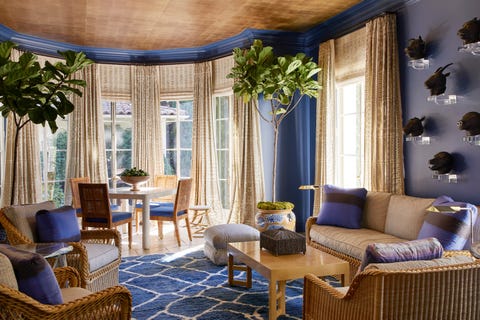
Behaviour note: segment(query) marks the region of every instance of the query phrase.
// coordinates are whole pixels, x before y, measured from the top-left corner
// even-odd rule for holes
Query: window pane
[[[179,108],[180,108],[179,112],[180,120],[183,120],[192,119],[193,113],[193,100],[189,100],[187,101],[180,101],[180,105]]]
[[[227,96],[223,96],[221,97],[217,97],[216,100],[216,117],[217,119],[221,119],[228,118],[229,112],[229,97]]]
[[[350,155],[355,155],[357,148],[357,116],[358,115],[354,114],[344,116],[343,121],[343,129],[344,127],[343,134],[343,153]]]
[[[230,204],[229,199],[230,198],[229,191],[228,181],[224,180],[220,180],[219,183],[220,192],[223,208],[228,209]]]
[[[106,155],[107,167],[107,171],[108,177],[112,177],[112,151],[110,150],[106,150]]]
[[[115,115],[117,119],[122,116],[127,116],[125,115],[131,116],[132,114],[132,106],[131,102],[121,101],[115,103]]]
[[[106,122],[104,123],[105,139],[105,148],[111,150],[112,148],[112,126],[111,122]]]
[[[343,87],[343,110],[345,114],[350,113],[356,113],[357,111],[357,83],[352,83],[354,84],[350,84]]]
[[[354,156],[344,156],[343,159],[343,186],[347,188],[351,188],[356,187],[357,179],[357,172],[356,157]]]
[[[181,121],[180,124],[180,148],[186,148],[191,149],[192,147],[192,121]]]
[[[131,127],[132,123],[130,122],[121,122],[116,125],[116,143],[117,149],[132,149],[132,129]]]
[[[167,150],[165,156],[165,171],[166,173],[168,169],[169,171],[168,175],[169,174],[177,174],[177,152],[174,150]]]
[[[191,169],[191,160],[192,154],[191,150],[183,150],[181,151],[180,152],[180,176],[183,177],[190,177]]]
[[[166,149],[171,149],[176,148],[176,123],[174,122],[167,122],[166,125]]]
[[[130,150],[126,151],[117,151],[116,154],[117,166],[117,170],[116,175],[118,175],[124,170],[132,167],[132,163],[131,159],[132,155]]]
[[[216,132],[216,138],[217,149],[224,149],[229,147],[229,133],[228,120],[218,120],[216,126],[217,131]]]
[[[228,155],[228,151],[226,150],[218,150],[217,153],[217,159],[218,171],[219,179],[228,179],[228,175],[229,169],[228,171],[229,166]]]

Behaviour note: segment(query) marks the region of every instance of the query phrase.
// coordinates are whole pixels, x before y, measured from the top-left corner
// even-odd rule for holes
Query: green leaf
[[[294,61],[290,63],[287,69],[286,74],[290,74],[297,69],[298,69],[298,67],[303,63],[299,60],[294,60]]]

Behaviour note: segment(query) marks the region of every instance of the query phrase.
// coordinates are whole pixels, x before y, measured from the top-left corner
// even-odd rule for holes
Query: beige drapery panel
[[[399,76],[397,35],[396,26],[396,16],[392,14],[387,14],[369,21],[366,25],[367,35],[367,51],[365,84],[366,88],[365,101],[365,186],[368,190],[389,192],[399,194],[404,194],[403,163],[402,116]]]
[[[213,60],[213,80],[214,92],[219,92],[232,91],[232,87],[234,83],[233,78],[227,78],[226,76],[231,70],[234,66],[234,60],[232,55],[229,56]]]
[[[329,40],[319,45],[319,62],[318,64],[321,69],[318,79],[322,86],[317,100],[316,121],[316,144],[315,185],[323,185],[329,183],[334,183],[335,163],[335,144],[334,142],[335,132],[335,45],[334,40]],[[315,192],[313,210],[312,215],[317,215],[319,211],[322,200],[322,192],[319,190]]]
[[[228,223],[240,223],[255,226],[256,204],[264,199],[264,175],[260,132],[259,115],[252,103],[243,103],[242,99],[235,96],[233,110],[233,148],[232,152],[233,162],[233,169],[231,188],[230,187],[232,203]]]
[[[40,161],[39,157],[40,151],[37,125],[30,122],[22,128],[19,135],[17,151],[17,159],[16,180],[13,204],[26,204],[35,203],[41,201],[41,176]],[[14,138],[16,127],[13,118],[13,113],[7,118],[6,140],[5,175],[3,181],[2,190],[1,207],[11,205],[11,197],[13,173],[14,142]],[[21,53],[14,49],[11,54],[12,60],[18,60]]]
[[[65,197],[65,204],[71,203],[71,190],[67,179],[77,177],[89,177],[92,182],[106,183],[108,178],[106,163],[106,158],[103,117],[101,102],[101,85],[99,69],[98,65],[93,64],[79,71],[75,75],[75,79],[86,80],[86,87],[84,88],[82,97],[73,94],[71,102],[75,105],[74,111],[69,115],[66,172]]]
[[[160,107],[160,79],[158,66],[131,66],[132,84],[131,83],[132,92],[132,102],[133,106],[132,110],[133,122],[133,142],[132,165],[147,171],[152,177],[163,173],[163,162]],[[152,178],[149,183],[153,182]]]
[[[212,98],[213,91],[212,84],[212,61],[196,63],[194,70],[194,98],[193,121],[192,144],[192,161],[191,176],[193,179],[194,186],[192,191],[193,195],[193,204],[206,204],[211,206],[213,214],[211,216],[214,224],[225,223],[227,215],[223,211],[220,196],[218,178],[217,160],[215,142],[215,125]]]

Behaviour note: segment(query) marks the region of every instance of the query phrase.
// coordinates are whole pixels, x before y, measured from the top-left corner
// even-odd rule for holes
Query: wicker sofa
[[[413,320],[417,319],[428,320],[449,320],[454,319],[471,320],[480,319],[480,306],[477,301],[480,294],[480,263],[473,262],[451,266],[446,266],[404,271],[370,269],[359,273],[348,288],[334,288],[311,273],[307,275],[304,282],[304,297],[303,320],[337,320],[341,319],[356,320]]]
[[[351,229],[328,225],[320,225],[316,224],[317,217],[310,217],[306,223],[306,238],[307,244],[320,250],[325,251],[350,263],[352,280],[358,270],[366,248],[369,243],[393,243],[416,239],[427,213],[426,208],[430,206],[434,199],[391,194],[383,192],[367,192],[362,218],[362,229]]]

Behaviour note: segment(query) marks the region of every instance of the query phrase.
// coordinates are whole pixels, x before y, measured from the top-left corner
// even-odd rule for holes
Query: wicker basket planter
[[[282,228],[278,229],[273,229],[265,231],[260,233],[260,247],[266,249],[276,256],[281,255],[293,254],[300,253],[305,253],[306,249],[306,241],[304,236],[300,234],[293,231]]]

